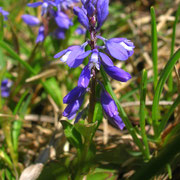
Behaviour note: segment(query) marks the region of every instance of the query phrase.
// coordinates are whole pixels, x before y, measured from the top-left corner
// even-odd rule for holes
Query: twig
[[[129,102],[121,103],[121,106],[124,107],[139,106],[140,105],[140,101],[136,101],[132,102]],[[174,104],[173,103],[173,101],[160,101],[159,104],[160,105],[166,106]],[[146,106],[151,106],[153,103],[153,101],[146,101]]]

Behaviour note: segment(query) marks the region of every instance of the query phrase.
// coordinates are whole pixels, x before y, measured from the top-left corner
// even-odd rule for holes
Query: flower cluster
[[[82,7],[74,7],[74,13],[77,17],[82,26],[90,33],[90,40],[86,41],[84,44],[71,46],[55,55],[54,58],[60,58],[61,61],[65,63],[71,68],[75,68],[82,64],[85,58],[90,55],[88,64],[84,68],[82,71],[78,81],[78,86],[68,93],[64,98],[64,103],[68,104],[63,114],[65,116],[69,118],[73,118],[75,116],[81,105],[85,94],[89,85],[90,79],[95,79],[96,74],[102,66],[106,73],[112,78],[119,81],[124,82],[128,81],[132,77],[129,73],[115,66],[114,66],[113,62],[110,57],[120,60],[124,61],[128,59],[133,53],[134,46],[132,42],[125,38],[113,38],[108,40],[103,37],[98,35],[98,32],[105,21],[108,15],[109,0],[81,0],[82,4]],[[114,101],[108,93],[103,89],[101,95],[101,103],[104,111],[108,118],[121,129],[123,129],[124,125],[120,117],[119,118],[117,107]],[[97,46],[97,39],[103,40],[104,46]],[[91,50],[85,51],[85,47],[90,44]]]
[[[9,12],[8,12],[2,9],[4,8],[0,7],[0,14],[2,14],[4,18],[5,22],[8,18]]]
[[[10,93],[10,87],[12,86],[12,82],[7,79],[4,79],[1,83],[1,96],[4,97],[8,97]]]
[[[66,30],[70,28],[69,27],[73,25],[72,21],[69,18],[63,11],[71,7],[73,3],[77,3],[79,1],[77,0],[54,0],[56,1],[50,0],[43,0],[43,2],[39,2],[31,3],[27,4],[27,6],[32,7],[36,7],[41,6],[41,15],[42,21],[40,21],[37,17],[27,14],[23,15],[22,18],[24,22],[30,26],[39,26],[39,31],[36,39],[36,43],[44,41],[45,37],[49,34],[50,34],[56,38],[59,39],[64,39]]]

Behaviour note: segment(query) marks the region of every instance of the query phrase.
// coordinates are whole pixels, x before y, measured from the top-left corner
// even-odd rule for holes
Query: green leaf
[[[101,102],[97,102],[95,105],[95,108],[93,118],[93,122],[99,121],[98,122],[99,125],[102,121],[103,115],[102,107],[100,103]]]
[[[7,165],[9,168],[13,170],[13,165],[11,160],[7,153],[2,149],[0,149],[0,159],[4,161]]]
[[[171,54],[170,56],[171,58],[174,52],[174,50],[176,35],[176,26],[178,22],[178,19],[180,15],[180,6],[179,4],[178,9],[176,13],[175,20],[173,26],[172,40],[171,43]]]
[[[68,176],[69,177],[70,176],[69,171],[69,169],[62,163],[64,162],[51,162],[49,163],[44,167],[42,172],[38,178],[38,180],[52,180],[50,179],[55,180],[69,180]]]
[[[118,177],[116,173],[116,171],[107,169],[102,169],[98,168],[94,170],[94,171],[87,175],[87,180],[106,180],[104,179],[112,180],[116,180]]]
[[[2,14],[0,14],[0,40],[3,40],[4,32],[4,18]]]
[[[147,88],[147,71],[145,70],[143,70],[142,78],[140,88],[140,113],[139,111],[140,115],[140,122],[141,134],[142,138],[145,148],[146,161],[147,160],[151,159],[150,158],[150,154],[149,149],[148,142],[145,129],[145,110],[146,106],[145,108],[145,103]]]
[[[97,121],[94,123],[84,124],[84,121],[82,120],[80,121],[74,125],[77,131],[84,137],[85,141],[89,141],[91,140],[94,133],[96,129],[98,121],[97,123]]]
[[[154,99],[153,98],[152,112],[152,116],[153,126],[155,133],[155,137],[159,138],[158,137],[158,129],[159,125],[158,120],[158,112],[159,102],[162,90],[163,90],[163,87],[170,73],[178,60],[179,60],[180,56],[180,50],[179,48],[176,52],[170,59],[163,70],[162,69],[161,75],[158,82],[155,92]]]
[[[178,11],[177,9],[175,20],[173,26],[173,30],[171,44],[171,52],[170,56],[171,58],[174,52],[175,41],[176,35],[176,26],[178,22],[178,19],[180,15],[180,4],[178,7]],[[170,93],[173,89],[173,78],[172,73],[171,71],[168,81],[168,86]]]
[[[17,154],[18,151],[18,145],[19,140],[18,140],[22,126],[23,120],[26,113],[32,97],[32,95],[29,95],[25,101],[23,103],[23,101],[27,95],[28,91],[26,91],[22,96],[18,104],[17,105],[13,114],[16,115],[18,112],[19,116],[19,119],[18,119],[13,122],[12,133],[12,138],[13,142],[14,150]]]
[[[152,53],[153,65],[154,81],[154,89],[155,89],[157,84],[158,78],[158,68],[157,66],[158,62],[157,64],[158,59],[157,54],[157,35],[156,20],[155,11],[153,7],[152,6],[150,10],[151,12],[151,41]]]
[[[61,107],[63,103],[63,100],[61,90],[59,87],[57,80],[53,77],[48,79],[44,82],[42,81],[43,86],[45,89],[50,95],[59,107]]]
[[[21,59],[17,53],[10,47],[9,46],[8,44],[3,41],[0,41],[0,47],[4,49],[16,60],[22,65],[30,72],[35,75],[36,73],[32,67],[25,61]]]
[[[67,121],[63,120],[61,121],[64,131],[65,135],[67,139],[72,145],[78,149],[81,149],[82,147],[82,142],[81,135],[75,128],[72,124]]]
[[[18,158],[17,154],[14,150],[14,148],[12,140],[11,132],[12,128],[12,124],[11,121],[13,120],[15,120],[10,117],[0,117],[0,120],[2,127],[3,132],[5,136],[5,140],[7,145],[8,146],[10,155],[12,160],[15,167],[16,169],[18,165],[17,162],[18,164]],[[0,112],[1,113],[9,115],[9,116],[13,114],[12,113],[8,107],[4,107]]]
[[[180,95],[179,95],[171,106],[168,112],[162,117],[162,121],[160,123],[158,130],[158,134],[159,136],[164,129],[169,119],[174,112],[175,108],[179,105],[180,101]]]

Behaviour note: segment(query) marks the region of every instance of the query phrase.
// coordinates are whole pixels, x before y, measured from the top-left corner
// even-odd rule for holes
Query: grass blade
[[[170,56],[171,58],[174,52],[175,41],[176,35],[176,26],[178,22],[178,19],[180,15],[180,4],[176,13],[175,20],[173,26],[172,40],[171,43],[171,52]],[[168,87],[170,92],[172,92],[173,86],[173,80],[172,73],[171,71],[168,81]]]
[[[0,41],[0,47],[4,49],[15,59],[22,65],[30,72],[35,75],[36,73],[32,67],[25,61],[21,59],[17,53],[10,47],[9,46],[8,44],[2,41]]]
[[[170,59],[163,70],[160,77],[156,88],[154,97],[153,102],[152,111],[152,115],[153,127],[155,132],[155,136],[157,139],[158,133],[158,124],[159,126],[158,119],[158,107],[161,93],[163,89],[163,87],[170,73],[178,60],[179,60],[180,56],[180,50],[179,48],[176,52]]]
[[[143,70],[142,78],[140,88],[140,113],[139,111],[140,115],[140,122],[141,134],[142,138],[145,148],[146,161],[147,160],[151,159],[150,158],[150,154],[149,149],[148,142],[145,129],[145,102],[146,97],[147,85],[147,71],[145,70]]]
[[[14,149],[14,150],[17,154],[18,148],[19,140],[18,140],[22,126],[23,121],[22,121],[25,115],[29,104],[32,96],[30,95],[24,102],[25,97],[26,97],[28,92],[26,91],[22,96],[18,104],[17,105],[13,114],[16,115],[18,112],[19,116],[19,119],[15,120],[17,121],[14,121],[12,129],[12,138]]]
[[[0,159],[2,160],[7,164],[9,168],[13,170],[13,165],[11,160],[7,153],[2,149],[0,149]]]
[[[170,108],[168,112],[164,115],[162,119],[163,119],[160,124],[158,130],[159,128],[158,136],[159,136],[165,127],[168,121],[175,109],[180,103],[180,95],[179,95],[176,100],[175,100],[173,104]]]
[[[154,81],[154,91],[155,89],[157,84],[158,78],[158,74],[157,63],[158,59],[157,54],[157,33],[156,20],[155,11],[153,7],[152,6],[150,10],[151,14],[151,38],[152,54],[153,65]]]

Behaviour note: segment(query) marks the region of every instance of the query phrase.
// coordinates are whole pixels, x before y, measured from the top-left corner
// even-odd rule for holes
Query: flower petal
[[[54,58],[59,58],[69,50],[67,49],[61,51],[55,55],[54,54]]]
[[[40,26],[37,38],[36,39],[36,43],[41,42],[43,42],[45,38],[44,31],[44,26]]]
[[[77,112],[82,104],[84,97],[82,97],[79,99],[74,101],[69,104],[68,104],[63,113],[63,116],[70,118],[74,117],[76,112]]]
[[[103,24],[107,17],[109,13],[108,9],[109,7],[109,0],[98,0],[97,3],[97,20],[98,24],[97,29],[99,29]]]
[[[74,7],[73,10],[75,15],[78,16],[78,20],[81,24],[82,25],[87,29],[89,29],[89,21],[86,14],[85,13],[82,9],[78,7]]]
[[[63,103],[68,104],[78,99],[83,95],[84,95],[84,94],[86,90],[85,88],[81,87],[77,87],[79,86],[76,87],[67,94],[63,99]]]
[[[88,67],[88,65],[86,65],[82,71],[79,78],[78,82],[78,86],[80,87],[87,88],[89,84],[91,72]]]
[[[115,124],[116,124],[122,131],[125,126],[124,122],[122,120],[119,115],[115,116],[113,118]]]
[[[36,2],[34,3],[28,3],[27,6],[32,7],[37,7],[43,4],[43,2]]]
[[[127,50],[122,46],[121,46],[116,43],[109,41],[106,42],[106,47],[111,56],[119,60],[127,60],[129,56],[128,55]]]
[[[129,81],[127,80],[131,79],[131,75],[127,72],[115,66],[109,66],[111,67],[105,66],[104,67],[104,68],[107,74],[113,78],[113,79],[123,82]]]
[[[106,91],[102,90],[101,95],[101,104],[103,108],[103,109],[108,117],[113,117],[117,115],[118,115],[118,110],[116,105],[114,101],[111,97]]]
[[[99,54],[104,64],[108,66],[114,66],[113,62],[112,61],[106,54],[99,52]]]
[[[37,17],[26,14],[21,16],[23,17],[22,18],[25,23],[31,26],[35,26],[40,24],[40,22],[38,18]]]

